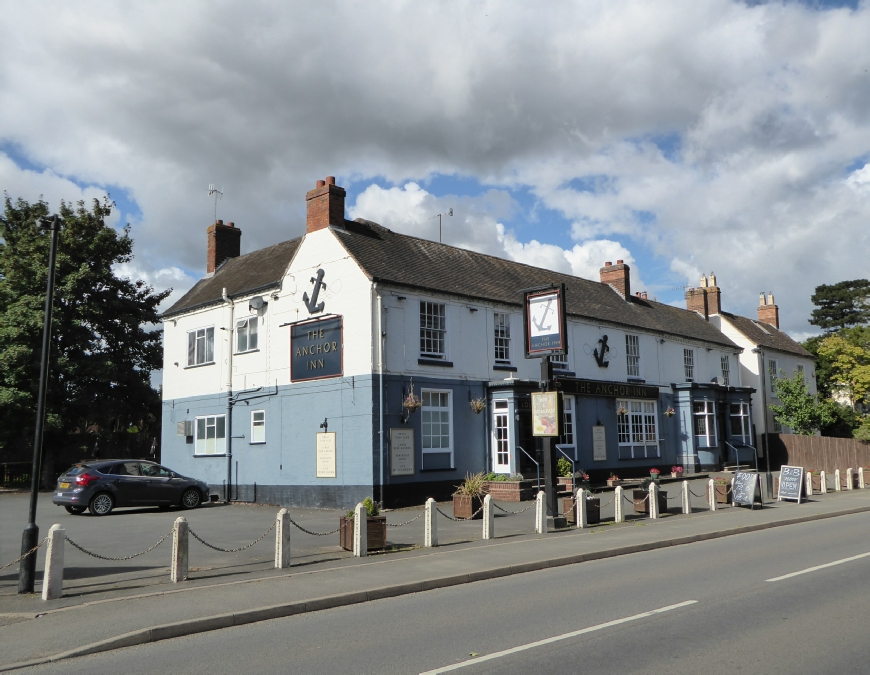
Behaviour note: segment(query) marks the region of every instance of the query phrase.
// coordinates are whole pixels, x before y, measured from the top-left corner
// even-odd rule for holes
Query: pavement
[[[274,536],[269,534],[257,545],[235,554],[215,552],[191,541],[191,579],[179,584],[169,583],[167,545],[141,557],[162,557],[162,564],[94,561],[91,566],[71,567],[86,558],[67,547],[66,558],[70,576],[60,600],[43,602],[38,595],[15,594],[16,566],[0,573],[0,671],[238,625],[505,576],[668,547],[861,512],[870,511],[870,489],[815,495],[809,502],[766,502],[764,509],[723,508],[711,513],[702,498],[692,497],[693,514],[680,514],[679,500],[671,496],[669,512],[656,521],[634,516],[621,525],[606,521],[611,493],[601,494],[604,524],[583,530],[573,529],[533,535],[534,509],[518,514],[502,514],[495,522],[495,540],[481,540],[482,521],[454,522],[439,516],[439,548],[422,549],[423,518],[415,519],[421,508],[388,512],[390,551],[365,558],[354,558],[336,546],[338,536],[316,537],[293,530],[293,567],[283,570],[271,569]],[[194,532],[229,549],[248,543],[265,531],[274,517],[274,507],[229,505],[186,512]],[[119,511],[114,528],[126,531],[125,556],[153,544],[154,536],[178,515],[143,510]],[[337,526],[337,511],[293,510],[291,516],[308,530],[325,532]],[[0,495],[2,565],[9,559],[9,515],[26,498],[21,495]],[[72,538],[82,544],[105,519],[78,516],[63,524]],[[530,504],[499,504],[508,511],[519,511]],[[692,491],[703,496],[702,483],[695,482]],[[444,513],[453,513],[447,505],[440,506]],[[200,567],[201,559],[215,562]]]

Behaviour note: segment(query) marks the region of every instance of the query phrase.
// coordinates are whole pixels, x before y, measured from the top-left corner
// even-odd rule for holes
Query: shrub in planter
[[[362,502],[366,509],[367,517],[367,548],[371,550],[384,549],[386,545],[386,516],[380,516],[377,504],[370,497],[366,497]],[[354,510],[349,510],[347,516],[340,516],[340,546],[346,550],[353,550],[354,530]]]
[[[454,518],[462,518],[467,519],[471,518],[478,519],[482,518],[481,506],[484,498],[487,493],[486,481],[486,475],[481,472],[476,474],[467,474],[465,480],[456,489],[453,496],[453,502]]]

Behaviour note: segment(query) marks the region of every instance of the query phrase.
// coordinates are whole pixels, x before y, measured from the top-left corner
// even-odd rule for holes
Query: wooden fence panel
[[[843,473],[849,467],[857,471],[858,467],[870,468],[870,444],[854,439],[783,434],[769,434],[768,438],[771,460],[771,469],[778,470],[782,464],[802,466],[809,470],[823,470],[830,474],[839,468]]]

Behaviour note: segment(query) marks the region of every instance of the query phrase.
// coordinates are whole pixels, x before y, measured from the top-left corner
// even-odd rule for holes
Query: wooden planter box
[[[619,479],[607,479],[607,486],[610,487],[616,487],[621,485],[622,481]]]
[[[453,517],[467,519],[482,519],[483,515],[481,508],[482,506],[482,498],[463,495],[453,495]]]
[[[821,493],[821,474],[812,474],[812,488],[814,493]]]
[[[731,487],[729,482],[725,484],[715,484],[716,504],[731,504]],[[707,501],[709,502],[710,495],[709,494],[709,484],[706,489]]]
[[[587,514],[587,525],[591,525],[600,523],[600,498],[592,498],[586,500]],[[575,499],[572,497],[563,499],[563,514],[569,523],[575,523]]]
[[[487,491],[495,501],[518,502],[534,499],[533,480],[523,480],[521,481],[490,481],[486,482],[486,487]]]
[[[558,477],[557,490],[564,492],[573,492],[574,487],[574,483],[573,478],[567,477]]]
[[[848,489],[847,472],[843,470],[840,475],[841,489],[845,490]],[[854,470],[852,475],[853,483],[852,488],[857,490],[858,486],[858,475],[857,470]]]
[[[386,545],[386,516],[367,517],[367,550],[385,549]],[[340,545],[343,549],[353,551],[354,529],[354,519],[346,516],[340,516]]]
[[[633,495],[634,509],[636,514],[649,514],[649,500],[647,499],[649,492],[645,490],[634,490]],[[658,509],[660,514],[667,512],[667,492],[659,490],[658,495]]]

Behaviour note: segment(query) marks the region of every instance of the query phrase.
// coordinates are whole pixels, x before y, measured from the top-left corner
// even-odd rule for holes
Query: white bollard
[[[188,576],[189,556],[188,558],[189,544],[188,536],[189,530],[189,526],[188,522],[185,518],[180,516],[175,520],[173,530],[172,556],[171,565],[171,581],[175,583],[187,580]]]
[[[355,508],[353,554],[354,557],[367,557],[367,512],[365,507],[361,502]]]
[[[710,511],[717,511],[716,492],[716,487],[714,479],[709,479],[708,483],[709,501]]]
[[[657,482],[652,482],[649,486],[648,494],[649,493],[648,499],[649,501],[649,515],[650,519],[659,519],[658,488]]]
[[[808,472],[805,477],[806,491],[807,498],[813,495],[812,474]]]
[[[625,521],[625,518],[623,506],[623,489],[621,486],[617,486],[614,491],[614,498],[615,510],[614,523],[621,523]]]
[[[846,471],[846,490],[852,490],[854,485],[854,473],[852,468],[848,468]]]
[[[688,515],[692,513],[691,508],[690,496],[689,487],[689,483],[687,479],[682,482],[682,501],[683,513]]]
[[[425,520],[424,547],[438,547],[437,528],[437,508],[435,500],[432,497],[426,500],[425,509]]]
[[[859,489],[865,489],[866,487],[864,475],[864,467],[859,467],[858,472]]]
[[[823,494],[827,494],[826,472],[823,469],[820,473],[820,492]]]
[[[63,589],[64,556],[65,530],[60,524],[54,524],[49,530],[42,589],[42,600],[51,600],[61,598]]]
[[[492,505],[492,496],[488,494],[484,497],[483,504],[483,526],[482,539],[486,540],[494,538],[494,511]]]
[[[535,525],[535,532],[541,534],[547,534],[546,502],[545,491],[538,491],[536,498]]]
[[[289,568],[291,564],[290,527],[289,514],[286,508],[282,508],[277,515],[275,546],[275,568],[282,569]]]
[[[576,492],[575,499],[575,524],[578,529],[586,528],[588,524],[586,497],[585,490],[581,488]]]
[[[842,491],[841,482],[840,470],[836,468],[835,473],[835,491]]]

